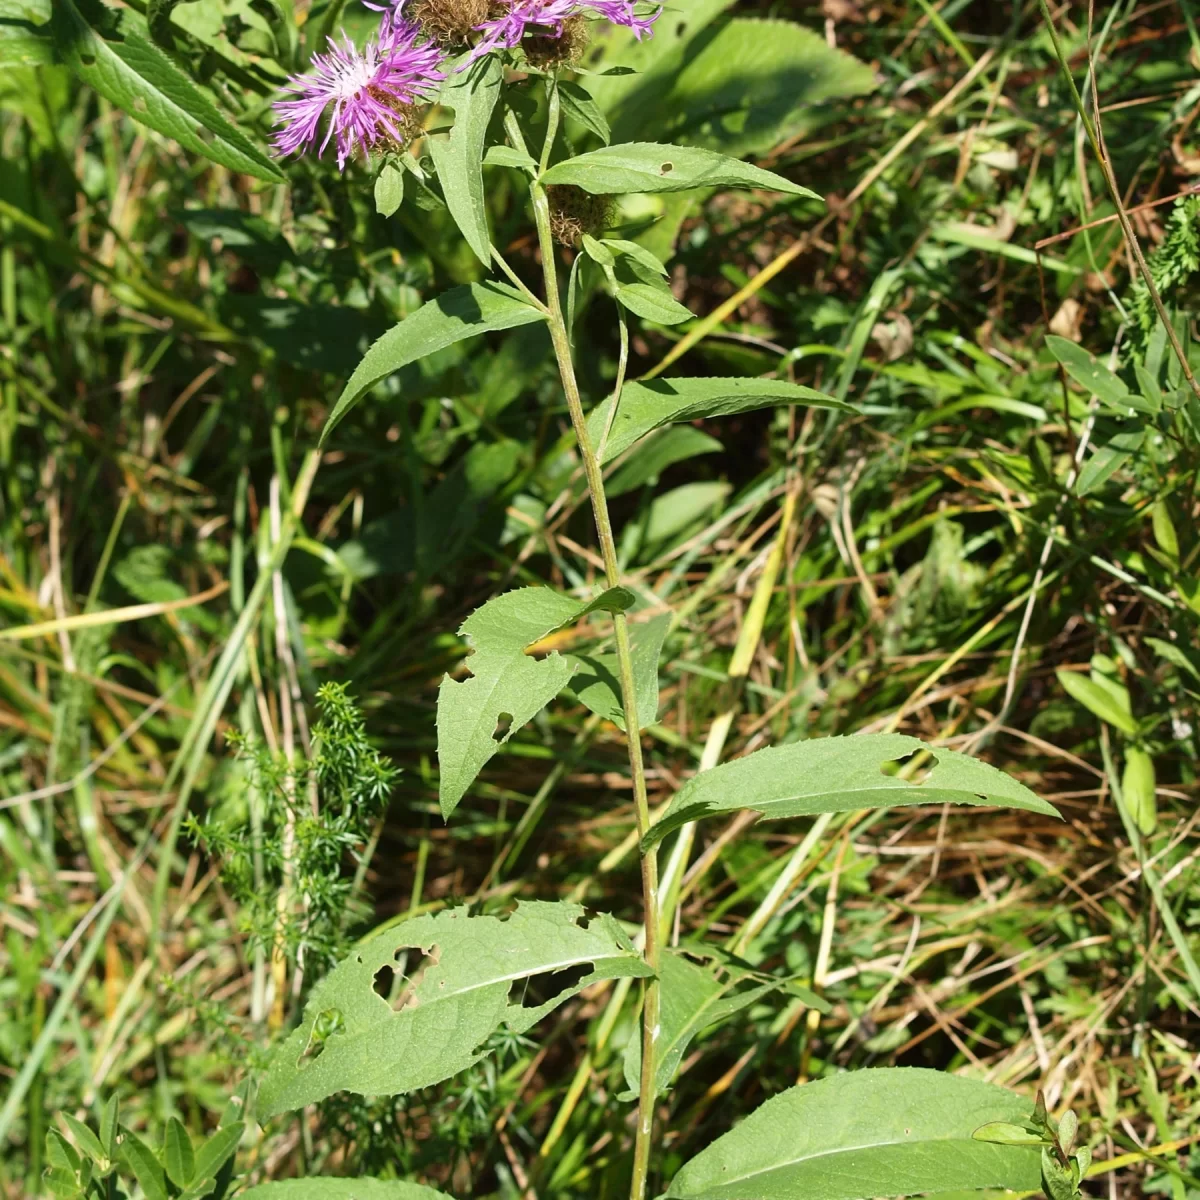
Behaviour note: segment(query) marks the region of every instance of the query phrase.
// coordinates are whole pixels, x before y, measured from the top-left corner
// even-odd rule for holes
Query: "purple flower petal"
[[[561,38],[566,20],[581,15],[600,17],[613,23],[631,28],[638,39],[651,32],[655,21],[663,9],[658,8],[650,16],[640,17],[636,15],[636,0],[507,0],[508,7],[501,15],[475,27],[485,35],[468,58],[469,63],[496,49],[516,47],[529,30],[544,35]]]
[[[420,41],[420,27],[392,12],[384,12],[377,34],[358,51],[343,31],[341,44],[331,38],[327,52],[313,55],[311,73],[291,77],[283,89],[295,97],[280,100],[273,106],[282,126],[276,132],[273,145],[278,154],[286,155],[312,149],[318,141],[321,117],[332,104],[328,127],[317,153],[322,154],[332,138],[335,142],[340,171],[358,147],[365,151],[382,139],[401,142],[405,139],[397,110],[400,106],[429,102],[446,76],[440,69],[445,57],[441,51],[429,41]]]

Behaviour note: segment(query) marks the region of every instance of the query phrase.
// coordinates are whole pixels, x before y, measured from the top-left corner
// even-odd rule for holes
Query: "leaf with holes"
[[[658,663],[664,641],[671,624],[671,613],[665,612],[644,621],[630,622],[629,629],[639,726],[643,728],[656,723],[659,697]],[[567,656],[576,666],[576,670],[568,689],[593,712],[624,730],[625,724],[617,657],[615,653],[596,655],[575,655]]]
[[[858,1070],[794,1087],[773,1098],[685,1165],[675,1176],[666,1194],[669,1200],[783,1200],[794,1196],[812,1200],[853,1200],[873,1196],[895,1196],[963,1188],[996,1188],[1035,1192],[1040,1183],[1040,1161],[1037,1147],[998,1145],[973,1139],[975,1129],[992,1122],[1022,1123],[1029,1115],[1029,1102],[995,1085],[926,1069],[886,1068]]]
[[[671,950],[664,954],[659,967],[660,993],[660,1032],[655,1073],[655,1095],[663,1093],[671,1083],[689,1045],[700,1032],[725,1020],[785,986],[787,981],[777,980],[746,987],[740,985],[762,978],[746,970],[726,967],[718,973],[692,962],[681,951]],[[633,1036],[627,1044],[623,1067],[628,1092],[622,1099],[636,1096],[639,1086],[642,1050],[641,1039]],[[806,988],[795,992],[808,1005],[828,1013],[829,1005]]]
[[[561,162],[550,168],[543,177],[545,185],[574,185],[594,194],[616,194],[684,191],[695,188],[722,187],[759,188],[820,200],[816,193],[779,175],[707,149],[655,143],[634,142],[604,147]]]
[[[986,763],[940,747],[930,747],[915,738],[897,734],[862,734],[814,739],[762,750],[695,776],[677,792],[664,816],[653,827],[643,843],[647,848],[681,825],[715,814],[746,809],[759,810],[766,820],[826,813],[942,803],[1011,807],[1058,817],[1057,810],[1014,779]],[[920,782],[910,782],[884,769],[923,752],[935,761]]]
[[[594,981],[622,977],[646,977],[652,972],[612,916],[589,917],[581,906],[568,903],[521,902],[510,916],[469,916],[464,908],[413,918],[364,942],[314,987],[299,1027],[278,1047],[259,1092],[259,1110],[268,1116],[316,1102],[341,1090],[367,1095],[393,1095],[432,1085],[465,1070],[486,1056],[490,1037],[503,1025],[519,1034]],[[318,1043],[313,1039],[318,1023],[333,1018],[337,1029]]]
[[[407,365],[467,338],[486,332],[513,328],[542,320],[545,316],[512,287],[490,282],[454,288],[427,302],[378,339],[365,354],[344,388],[322,431],[322,441],[367,392],[389,375]]]
[[[192,152],[208,158],[232,170],[273,182],[282,182],[284,177],[270,159],[216,109],[211,100],[149,39],[142,36],[129,13],[118,14],[94,0],[55,0],[50,28],[59,55],[82,81],[130,116]]]
[[[703,418],[727,416],[777,405],[801,405],[857,412],[853,407],[814,389],[783,381],[742,378],[680,378],[625,383],[604,451],[605,463],[616,458],[639,439],[660,426]],[[598,445],[609,420],[612,403],[611,396],[589,413],[588,426],[594,446]]]
[[[500,55],[488,55],[463,70],[460,64],[452,64],[438,98],[439,103],[454,109],[454,122],[448,134],[430,134],[426,140],[450,212],[468,244],[486,268],[491,266],[491,247],[482,169],[485,136],[501,87],[503,71]]]
[[[526,654],[529,645],[594,610],[621,611],[633,603],[634,596],[623,588],[610,589],[591,602],[575,600],[545,587],[527,587],[495,597],[473,613],[458,630],[474,648],[466,663],[472,677],[458,682],[446,675],[439,688],[437,707],[437,735],[440,776],[439,796],[442,813],[448,818],[485,764],[506,741],[567,685],[578,664],[552,651],[543,661]]]

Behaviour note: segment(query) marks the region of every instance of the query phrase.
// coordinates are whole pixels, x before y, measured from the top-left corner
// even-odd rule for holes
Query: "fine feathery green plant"
[[[410,191],[418,208],[448,212],[485,274],[423,304],[370,346],[329,413],[322,440],[389,375],[468,338],[529,325],[548,333],[594,519],[604,586],[567,593],[524,586],[491,598],[459,630],[471,649],[464,678],[444,678],[437,699],[437,744],[441,812],[448,822],[490,758],[564,691],[625,730],[640,852],[642,923],[636,931],[572,902],[526,901],[503,913],[451,910],[411,916],[348,948],[324,860],[363,843],[388,774],[328,693],[329,731],[311,772],[269,775],[257,790],[276,799],[246,835],[214,823],[196,828],[258,895],[251,917],[265,951],[341,958],[310,990],[300,1021],[278,1044],[258,1088],[256,1115],[263,1120],[344,1093],[393,1096],[440,1083],[482,1061],[502,1033],[521,1034],[582,990],[618,980],[614,993],[640,995],[641,1035],[625,1060],[633,1111],[629,1196],[641,1200],[660,1184],[673,1200],[837,1200],[960,1189],[1046,1189],[1055,1200],[1075,1195],[1088,1162],[1075,1150],[1072,1114],[1055,1123],[1020,1097],[992,1084],[921,1069],[869,1069],[828,1077],[781,1092],[666,1178],[655,1114],[693,1035],[783,988],[812,1007],[823,1002],[791,980],[765,979],[732,959],[721,982],[702,963],[720,955],[702,945],[668,944],[696,822],[752,809],[773,820],[923,804],[997,805],[1056,816],[1053,808],[1015,780],[968,756],[897,734],[820,738],[766,749],[698,774],[679,790],[657,823],[651,816],[639,733],[655,719],[665,604],[625,587],[604,471],[658,427],[786,404],[854,412],[845,400],[785,381],[676,376],[626,380],[631,321],[667,327],[690,318],[621,198],[742,188],[783,196],[814,212],[821,197],[792,180],[706,146],[615,139],[579,61],[588,22],[603,19],[649,38],[662,10],[635,0],[509,0],[496,6],[422,2],[383,14],[367,43],[332,42],[277,106],[276,150],[286,155],[335,145],[339,168],[367,155],[379,213],[396,214]],[[114,38],[95,0],[61,0],[52,20],[59,55],[85,82],[188,150],[269,182],[281,182],[281,170],[215,108],[172,53],[171,0],[150,0],[145,29]],[[97,1136],[75,1121],[50,1158],[61,1195],[114,1195],[121,1150],[115,1112]],[[525,187],[542,276],[536,286],[500,251],[489,225],[484,165]],[[193,1150],[175,1121],[161,1155],[131,1168],[147,1196],[216,1195],[217,1151]],[[259,1200],[437,1196],[417,1183],[312,1179],[263,1184],[243,1194]],[[579,315],[608,301],[620,353],[615,384],[606,396],[584,396],[590,352]],[[589,658],[538,648],[550,635],[583,621],[602,624],[612,652]],[[276,823],[290,828],[290,852],[270,862],[254,854]],[[324,787],[325,826],[305,826],[304,790]],[[295,34],[290,2],[271,0],[268,26]],[[660,877],[658,844],[674,836],[674,852]]]

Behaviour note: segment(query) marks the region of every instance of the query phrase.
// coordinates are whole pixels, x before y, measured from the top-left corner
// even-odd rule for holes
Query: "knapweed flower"
[[[341,44],[331,38],[328,53],[313,55],[311,73],[291,77],[284,89],[298,97],[279,101],[273,106],[283,126],[275,133],[274,149],[283,156],[315,147],[322,115],[332,105],[327,128],[317,154],[322,154],[332,138],[336,139],[338,168],[342,169],[357,147],[365,151],[380,141],[402,144],[414,123],[408,111],[411,105],[430,102],[446,75],[439,69],[445,59],[442,50],[422,37],[420,27],[392,12],[384,12],[378,32],[359,51],[343,31]]]
[[[527,32],[557,38],[562,37],[568,22],[581,17],[598,17],[632,29],[638,39],[650,32],[661,8],[646,16],[637,16],[635,0],[501,0],[502,10],[497,16],[476,27],[485,35],[470,56],[472,61],[498,48],[512,48],[518,45]]]

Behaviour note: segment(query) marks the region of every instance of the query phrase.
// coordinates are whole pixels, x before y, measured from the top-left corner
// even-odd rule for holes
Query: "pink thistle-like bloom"
[[[635,9],[636,0],[505,0],[507,8],[501,15],[476,27],[485,35],[470,55],[470,62],[498,48],[512,48],[518,45],[531,26],[535,32],[562,37],[566,20],[580,16],[600,17],[618,25],[629,27],[638,39],[651,32],[661,7],[648,17],[637,17]]]
[[[274,149],[282,156],[313,148],[318,140],[321,117],[332,103],[328,126],[317,154],[323,154],[332,137],[336,139],[338,169],[342,170],[357,147],[365,152],[379,141],[405,142],[405,109],[410,105],[429,102],[446,76],[440,69],[445,54],[429,41],[419,41],[420,27],[392,12],[385,12],[378,31],[359,51],[343,31],[341,44],[331,38],[327,53],[313,55],[311,73],[291,77],[284,88],[298,98],[278,101],[273,107],[283,126],[274,134]]]

